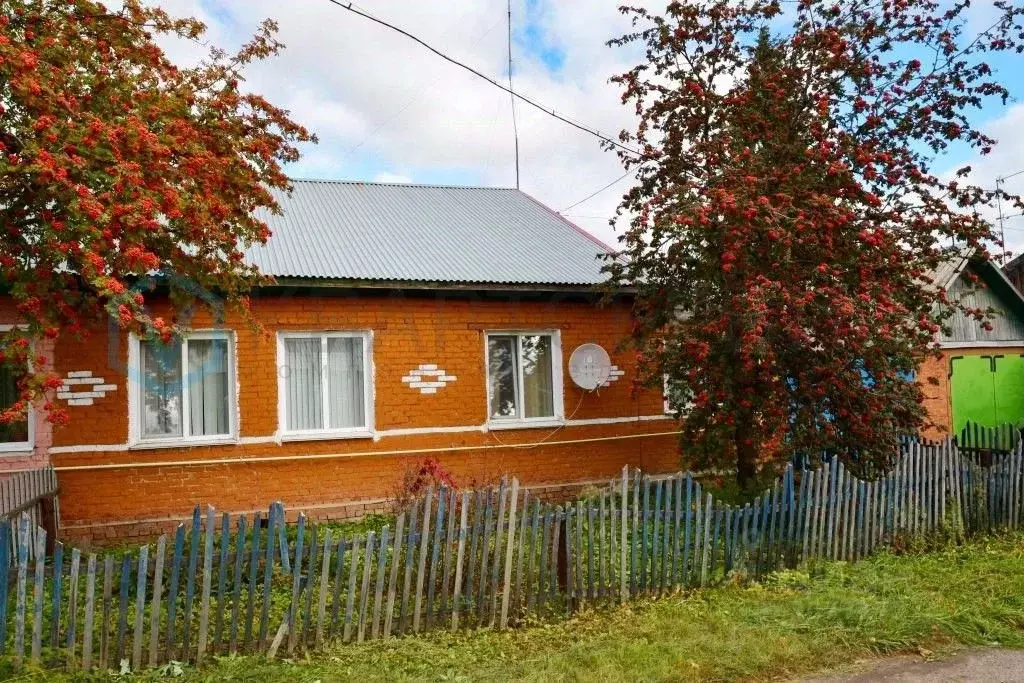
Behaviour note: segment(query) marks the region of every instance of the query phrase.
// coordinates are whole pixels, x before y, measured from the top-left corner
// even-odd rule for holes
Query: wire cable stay
[[[627,177],[632,175],[635,173],[635,169],[628,171],[614,180],[574,203],[560,210],[559,213],[564,213],[592,199],[620,182]]]

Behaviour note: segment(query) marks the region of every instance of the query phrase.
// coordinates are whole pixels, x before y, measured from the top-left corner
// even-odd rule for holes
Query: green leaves
[[[289,187],[282,165],[298,158],[298,144],[315,138],[283,110],[241,87],[245,66],[279,52],[273,21],[262,24],[256,36],[233,56],[215,49],[202,65],[184,70],[170,62],[155,40],[166,33],[196,40],[204,29],[195,19],[174,19],[158,8],[129,0],[116,13],[91,0],[60,2],[18,0],[4,4],[0,42],[0,197],[0,286],[11,296],[28,327],[21,336],[39,338],[43,329],[56,328],[83,333],[109,314],[119,326],[148,335],[172,336],[179,328],[173,316],[163,323],[145,306],[149,292],[131,291],[133,282],[154,273],[175,276],[161,280],[175,306],[209,303],[196,292],[215,292],[225,305],[242,308],[246,291],[262,277],[241,259],[245,245],[265,241],[270,231],[254,211],[278,209],[268,189]]]
[[[683,451],[699,465],[737,467],[742,485],[750,482],[757,461],[786,460],[794,453],[838,452],[853,466],[884,465],[901,435],[915,432],[927,421],[918,384],[905,380],[936,345],[936,333],[954,311],[967,309],[928,281],[927,274],[968,245],[984,260],[993,236],[983,210],[996,201],[996,191],[936,176],[931,170],[936,155],[954,143],[983,151],[995,144],[969,118],[977,103],[1006,93],[985,62],[986,53],[1024,46],[1024,7],[1005,6],[994,25],[969,38],[965,4],[948,8],[930,0],[878,4],[806,0],[781,12],[777,1],[689,0],[672,4],[663,16],[628,7],[638,30],[612,44],[642,46],[645,60],[615,80],[641,117],[637,129],[622,134],[637,146],[654,150],[636,169],[638,181],[620,207],[632,220],[622,239],[624,259],[607,267],[614,284],[637,289],[634,338],[647,380],[659,386],[667,375],[678,395],[690,397],[683,420]],[[1024,208],[1023,200],[1002,193],[1002,202]],[[627,168],[639,162],[622,156]]]

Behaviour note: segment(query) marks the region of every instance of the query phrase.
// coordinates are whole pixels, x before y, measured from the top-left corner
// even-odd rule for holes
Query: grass
[[[461,635],[435,633],[428,636],[337,647],[298,661],[269,662],[259,657],[221,658],[200,669],[185,666],[179,681],[259,681],[424,680],[739,680],[779,678],[841,665],[862,658],[900,652],[942,650],[971,645],[1024,646],[1024,536],[1017,533],[932,552],[900,555],[882,554],[858,564],[830,563],[807,571],[783,571],[756,585],[732,585],[635,603],[627,607],[586,613],[564,623],[536,625],[503,633],[486,631]],[[102,678],[30,672],[15,680],[98,680]],[[160,680],[160,674],[151,673],[137,680]]]

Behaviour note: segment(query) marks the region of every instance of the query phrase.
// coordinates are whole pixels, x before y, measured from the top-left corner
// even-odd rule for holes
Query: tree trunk
[[[745,429],[739,426],[736,431],[735,444],[737,475],[737,483],[742,491],[747,491],[753,487],[757,472],[757,445],[749,432],[749,425]]]

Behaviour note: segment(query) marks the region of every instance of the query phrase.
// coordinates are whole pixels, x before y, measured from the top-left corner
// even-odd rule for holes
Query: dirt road
[[[993,683],[1016,682],[1024,683],[1024,651],[992,648],[965,652],[947,659],[926,662],[919,657],[901,657],[867,662],[849,672],[801,679],[801,683],[841,683],[908,682],[926,681],[938,683],[951,682],[978,682]]]

